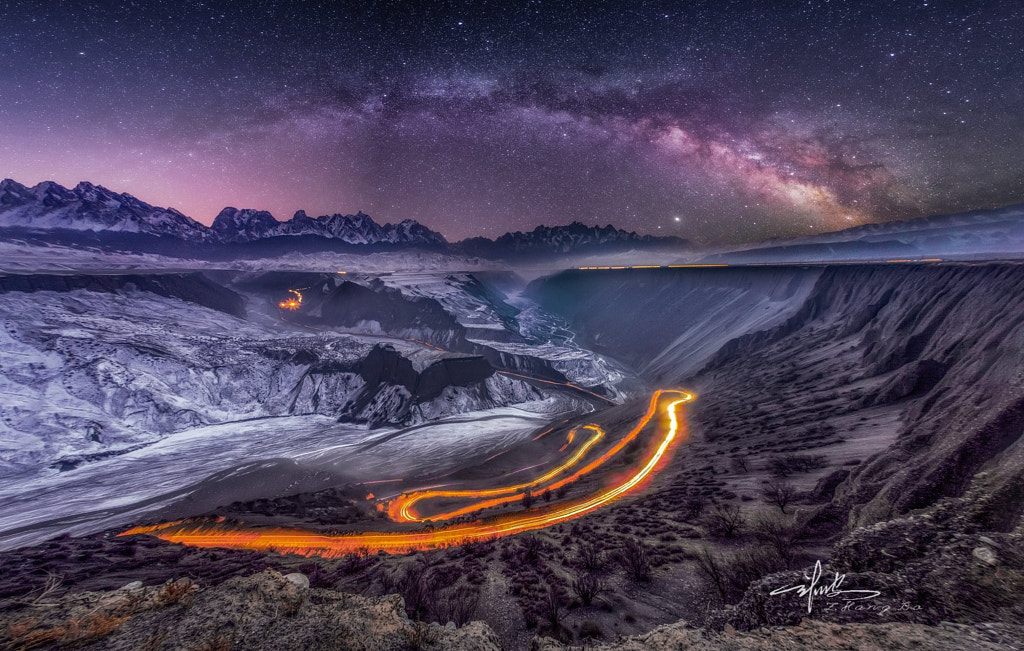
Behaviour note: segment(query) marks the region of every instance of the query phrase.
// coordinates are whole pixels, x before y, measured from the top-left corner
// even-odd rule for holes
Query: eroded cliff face
[[[961,496],[978,474],[985,470],[984,483],[991,491],[1004,496],[992,514],[992,526],[1006,531],[1019,519],[1023,505],[1015,497],[1024,474],[1024,377],[1019,370],[1024,359],[1024,266],[991,264],[974,266],[833,268],[826,271],[799,311],[777,328],[735,339],[720,350],[696,378],[706,391],[704,415],[726,413],[720,394],[736,393],[737,387],[756,392],[772,403],[772,396],[788,396],[794,409],[808,414],[837,412],[869,418],[880,411],[897,410],[891,443],[871,453],[834,487],[834,503],[850,510],[849,526],[869,524],[933,504],[940,498]],[[850,432],[838,431],[840,437],[850,437]]]
[[[820,502],[832,502],[848,528],[880,521],[962,494],[977,478],[995,495],[990,526],[1005,531],[1019,520],[1024,503],[1018,487],[1024,483],[1024,298],[1024,266],[1009,264],[923,266],[890,264],[832,267],[821,271],[760,268],[713,270],[657,270],[674,276],[655,288],[646,272],[600,272],[565,274],[540,282],[533,290],[553,311],[564,298],[562,313],[596,343],[615,341],[623,356],[653,384],[682,383],[699,393],[690,422],[697,441],[689,453],[716,464],[715,479],[734,492],[755,491],[768,474],[771,458],[797,454],[817,457],[813,469],[796,473],[791,479]],[[637,323],[638,336],[627,337],[626,321]],[[751,322],[750,310],[772,314]],[[596,309],[601,298],[615,309]],[[696,364],[684,354],[691,344]]]

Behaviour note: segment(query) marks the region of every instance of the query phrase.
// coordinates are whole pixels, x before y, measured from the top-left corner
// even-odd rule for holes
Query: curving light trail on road
[[[398,553],[444,547],[500,537],[543,528],[580,517],[615,501],[640,486],[651,477],[670,449],[686,437],[677,412],[679,407],[693,400],[694,394],[681,390],[658,390],[652,397],[649,408],[637,426],[615,446],[587,465],[592,469],[624,448],[654,418],[663,395],[672,394],[676,396],[663,407],[669,421],[660,442],[637,470],[619,483],[582,499],[500,517],[438,529],[429,528],[411,532],[385,532],[329,535],[296,528],[258,528],[219,522],[197,522],[179,521],[131,529],[119,535],[149,534],[170,542],[200,547],[216,547],[292,553],[305,556],[337,557],[353,553],[381,551],[388,553]]]
[[[519,500],[525,490],[540,487],[546,482],[561,474],[573,466],[597,443],[604,437],[605,433],[599,426],[591,424],[580,428],[593,431],[592,436],[565,462],[534,480],[515,485],[491,489],[469,490],[423,490],[401,495],[388,503],[386,510],[391,519],[400,522],[420,522],[426,519],[435,520],[447,520],[492,506]],[[438,498],[456,498],[475,499],[504,496],[500,499],[487,501],[486,506],[476,503],[461,509],[434,515],[429,518],[420,518],[412,507],[420,501]],[[568,445],[573,439],[577,430],[570,431]]]

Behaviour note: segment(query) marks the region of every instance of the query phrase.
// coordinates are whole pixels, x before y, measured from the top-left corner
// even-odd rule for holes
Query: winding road
[[[219,547],[291,553],[307,556],[337,557],[358,552],[375,552],[398,553],[443,547],[494,538],[544,528],[579,517],[612,503],[639,487],[654,474],[670,450],[685,438],[685,426],[679,418],[679,408],[694,399],[694,394],[683,390],[665,389],[654,392],[645,414],[635,426],[613,446],[579,470],[547,486],[554,489],[595,469],[619,453],[643,431],[659,413],[664,413],[668,421],[655,423],[657,445],[630,475],[614,484],[586,497],[543,507],[442,528],[427,528],[415,531],[377,532],[331,535],[295,528],[261,528],[207,521],[179,521],[130,529],[119,535],[152,535],[167,541],[200,547]],[[560,466],[531,482],[514,486],[476,491],[447,491],[462,497],[483,499],[466,508],[473,511],[488,507],[492,499],[502,499],[553,478],[573,467],[605,434],[599,427],[587,426],[594,434]],[[418,501],[439,496],[437,491],[421,491],[400,496],[388,507],[402,517],[418,520],[410,507]]]

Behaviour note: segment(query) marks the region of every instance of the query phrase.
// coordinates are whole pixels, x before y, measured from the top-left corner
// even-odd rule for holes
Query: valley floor
[[[1024,599],[1024,378],[1024,266],[996,264],[904,267],[890,265],[835,268],[563,274],[523,287],[504,278],[486,283],[468,275],[341,279],[327,276],[255,274],[158,286],[1,293],[5,392],[17,398],[3,412],[0,488],[0,560],[13,571],[0,579],[0,605],[8,644],[85,642],[99,648],[126,647],[152,635],[153,648],[179,648],[173,629],[200,631],[202,639],[225,648],[300,648],[303,627],[336,642],[355,625],[389,631],[373,644],[430,648],[666,648],[1019,648]],[[698,394],[686,417],[687,439],[638,492],[576,519],[522,535],[391,555],[367,549],[335,559],[168,544],[146,535],[117,537],[121,526],[193,516],[249,527],[307,527],[319,532],[396,530],[421,526],[389,522],[375,507],[382,499],[427,486],[488,488],[537,475],[572,451],[569,431],[593,421],[616,439],[635,424],[653,388],[682,385]],[[592,494],[642,461],[650,450],[639,445],[560,495],[523,495],[483,513],[498,518]],[[842,576],[844,589],[871,591],[878,609],[814,608],[779,587],[803,585],[820,560],[824,583]],[[307,312],[280,320],[272,302],[288,288],[303,287]],[[111,607],[108,621],[81,620],[99,604]],[[210,308],[230,301],[235,294],[246,312]],[[381,321],[345,321],[369,308]],[[96,635],[74,641],[71,623]],[[168,315],[192,318],[187,326],[169,324]],[[237,595],[263,594],[254,606]],[[145,584],[109,593],[136,579]]]

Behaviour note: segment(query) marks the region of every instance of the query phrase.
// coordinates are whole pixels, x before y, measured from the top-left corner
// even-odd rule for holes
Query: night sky
[[[50,179],[69,186],[86,179],[209,222],[224,205],[264,209],[285,220],[301,207],[311,214],[367,212],[380,222],[414,218],[452,239],[580,221],[715,243],[807,234],[870,222],[1024,202],[1024,2],[840,2],[653,2],[323,3],[260,2],[228,5],[177,1],[134,3],[0,2],[0,175],[28,184]]]

